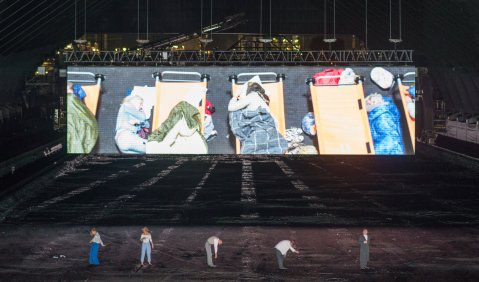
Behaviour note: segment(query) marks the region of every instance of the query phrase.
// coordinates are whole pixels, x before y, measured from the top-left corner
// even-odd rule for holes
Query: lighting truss
[[[413,50],[370,50],[366,51],[356,50],[288,51],[180,51],[159,51],[136,50],[132,51],[63,51],[63,62],[67,64],[124,65],[137,65],[144,64],[167,65],[210,65],[221,64],[225,65],[238,64],[244,65],[259,64],[277,65],[296,64],[369,64],[409,64],[413,63]]]

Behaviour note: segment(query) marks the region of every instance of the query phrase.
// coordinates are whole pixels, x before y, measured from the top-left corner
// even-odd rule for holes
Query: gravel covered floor
[[[0,251],[0,280],[10,281],[55,280],[184,280],[261,280],[344,281],[479,281],[478,243],[479,203],[479,165],[477,161],[456,156],[438,149],[419,144],[416,157],[248,157],[226,156],[166,157],[147,156],[142,157],[100,156],[81,157],[54,170],[0,200]],[[161,246],[154,253],[155,265],[150,268],[137,270],[139,251],[139,227],[147,225],[153,229],[155,242]],[[297,238],[302,253],[298,258],[291,254],[286,261],[290,267],[285,273],[275,270],[273,248],[275,242],[285,238]],[[374,240],[371,255],[371,271],[362,274],[358,269],[358,250],[356,241],[362,226],[368,227]],[[101,251],[102,266],[94,269],[87,268],[88,230],[92,225],[97,227],[108,246]],[[210,234],[217,234],[225,240],[218,269],[206,269],[203,244]]]
[[[446,281],[476,281],[479,277],[479,262],[477,256],[479,245],[475,239],[479,236],[478,228],[395,228],[371,227],[370,234],[372,239],[370,269],[366,272],[359,270],[357,238],[361,228],[257,227],[212,226],[208,227],[178,227],[150,226],[156,247],[153,251],[153,266],[141,269],[139,264],[140,248],[140,226],[99,227],[99,231],[106,246],[100,250],[101,265],[96,268],[88,267],[88,227],[22,227],[0,227],[0,281],[93,281],[97,280],[120,281],[180,281],[189,280],[232,281]],[[272,247],[280,240],[287,238],[297,239],[300,255],[288,254],[285,263],[289,270],[278,271]],[[206,266],[204,243],[211,234],[217,234],[225,242],[219,249],[219,258],[216,262],[217,268],[211,269]]]

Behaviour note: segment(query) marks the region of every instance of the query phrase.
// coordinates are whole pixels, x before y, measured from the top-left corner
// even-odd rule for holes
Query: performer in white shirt
[[[222,240],[215,236],[213,236],[208,238],[205,244],[205,248],[207,253],[207,263],[209,267],[216,267],[216,265],[214,265],[212,257],[212,251],[211,247],[214,246],[214,249],[215,259],[217,259],[218,245],[222,245]]]
[[[151,232],[147,227],[143,227],[145,228],[142,228],[142,233],[140,239],[142,243],[141,256],[140,261],[141,259],[141,263],[142,267],[144,264],[144,260],[146,254],[149,265],[153,265],[151,263],[151,250],[154,249],[154,244],[152,240]]]
[[[290,250],[295,253],[299,255],[299,251],[296,250],[296,242],[292,240],[282,240],[274,247],[278,263],[279,269],[287,269],[284,265],[284,261],[288,251]]]
[[[369,269],[367,265],[369,260],[369,250],[371,237],[368,234],[368,230],[364,227],[362,235],[359,237],[358,242],[360,246],[360,266],[361,270]]]
[[[98,257],[98,253],[100,245],[104,247],[105,246],[106,246],[102,241],[100,235],[96,230],[96,228],[92,228],[90,231],[90,235],[94,237],[90,240],[90,243],[89,264],[92,266],[99,266],[100,263]]]

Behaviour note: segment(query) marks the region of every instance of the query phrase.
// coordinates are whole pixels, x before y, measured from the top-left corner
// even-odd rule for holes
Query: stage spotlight
[[[268,43],[272,42],[272,38],[266,38],[262,37],[258,39],[260,42],[264,43]]]
[[[137,39],[136,42],[141,45],[148,44],[150,41],[151,40],[145,39]]]
[[[322,40],[326,43],[334,43],[338,40],[335,38],[326,38]]]
[[[213,42],[213,39],[206,37],[200,37],[199,41],[206,44],[209,43]]]
[[[400,39],[397,39],[389,38],[389,42],[394,43],[395,44],[400,43],[404,40]]]

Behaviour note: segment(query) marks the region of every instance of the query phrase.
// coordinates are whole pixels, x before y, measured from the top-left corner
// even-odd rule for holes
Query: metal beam
[[[413,63],[413,50],[371,50],[367,51],[353,50],[343,50],[301,51],[155,51],[139,50],[137,51],[101,51],[97,52],[87,51],[67,51],[63,52],[63,63],[71,64],[132,65],[151,64],[160,65],[190,65],[241,64],[245,65],[254,64],[364,64],[409,64]]]

